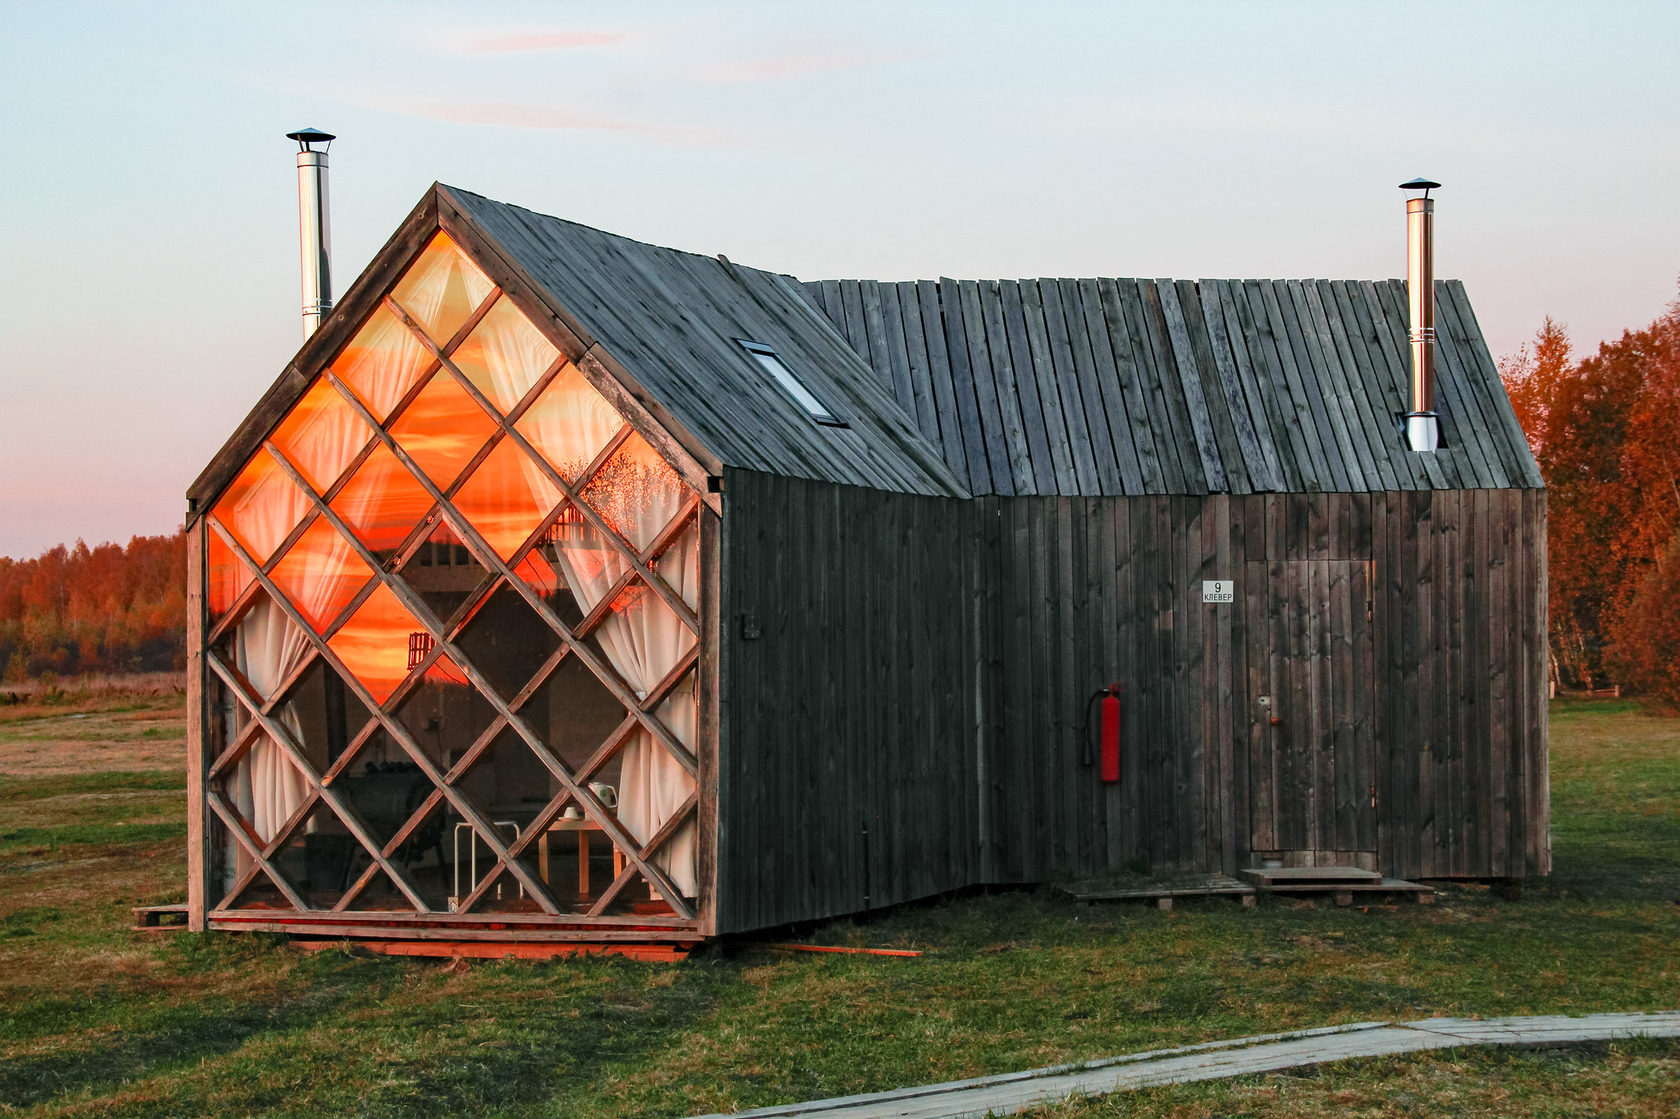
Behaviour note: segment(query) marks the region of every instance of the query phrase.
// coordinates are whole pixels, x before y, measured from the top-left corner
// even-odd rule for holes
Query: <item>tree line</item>
[[[1649,326],[1600,345],[1598,352],[1576,361],[1564,326],[1547,319],[1530,346],[1500,362],[1504,383],[1548,487],[1550,640],[1554,671],[1564,687],[1592,687],[1615,683],[1680,705],[1680,304],[1679,300]]]
[[[116,673],[183,669],[185,654],[185,535],[179,532],[169,535],[132,537],[125,547],[110,542],[91,547],[79,539],[73,548],[59,545],[30,560],[0,557],[0,661],[6,681],[17,681],[50,673],[61,676],[90,672]]]

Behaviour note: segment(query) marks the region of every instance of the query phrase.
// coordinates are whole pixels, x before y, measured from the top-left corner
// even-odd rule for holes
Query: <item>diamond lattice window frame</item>
[[[507,914],[474,913],[488,892],[513,885],[541,911],[530,919],[582,928],[700,928],[708,883],[686,895],[658,863],[678,832],[704,830],[699,805],[706,727],[715,726],[715,712],[700,710],[694,743],[685,744],[657,713],[676,690],[691,687],[703,707],[712,691],[704,649],[714,638],[700,620],[715,602],[692,604],[660,572],[660,557],[684,534],[694,534],[702,568],[717,539],[717,507],[691,461],[666,462],[684,488],[676,515],[638,549],[580,494],[630,438],[670,447],[672,441],[585,350],[551,315],[519,302],[495,282],[448,340],[435,341],[392,295],[412,261],[448,229],[443,224],[399,235],[369,270],[380,290],[346,295],[332,345],[307,346],[288,376],[335,390],[372,434],[322,491],[274,439],[284,411],[265,421],[262,442],[241,462],[262,456],[307,498],[302,516],[261,563],[226,526],[210,500],[190,527],[189,744],[193,764],[191,893],[198,899],[197,923],[238,928],[254,911],[268,920],[355,915],[357,921],[410,916],[443,923],[509,919]],[[582,471],[568,479],[539,453],[516,425],[574,358],[587,363],[586,379],[619,413],[620,427]],[[582,519],[615,551],[622,570],[598,602],[567,626],[519,573],[556,521],[565,515]],[[530,534],[505,557],[452,502],[493,451],[509,441],[560,498]],[[520,713],[567,658],[583,664],[625,708],[625,717],[583,763],[568,768]],[[450,358],[497,304],[513,306],[545,336],[557,356],[505,414]],[[499,587],[513,590],[560,641],[516,695],[501,696],[456,642]],[[590,641],[627,588],[638,587],[681,621],[693,639],[675,664],[642,695],[630,688]],[[639,843],[590,787],[591,780],[639,734],[687,771],[694,789],[653,834]],[[610,840],[624,867],[584,913],[567,912],[523,863],[548,826],[575,807]],[[431,382],[448,376],[493,423],[488,439],[441,488],[392,433]],[[525,829],[510,841],[455,785],[499,735],[511,729],[560,786]],[[441,805],[458,814],[490,851],[493,863],[446,913],[429,903],[394,857]],[[460,758],[441,769],[394,715],[440,662],[453,666],[494,711],[494,718]],[[376,594],[389,594],[414,618],[429,644],[400,681],[381,697],[368,689],[335,653],[332,640]],[[427,362],[386,415],[378,416],[332,367],[338,350],[377,312],[395,317],[427,350]],[[334,501],[382,447],[424,491],[432,507],[392,550],[375,555],[334,507]],[[433,788],[390,837],[377,840],[340,792],[349,764],[379,734],[393,740]],[[274,573],[306,533],[329,525],[373,575],[315,628],[275,583]],[[281,714],[300,681],[321,662],[352,692],[367,717],[329,764],[315,765]],[[330,906],[312,904],[275,864],[276,856],[325,810],[354,837],[365,863]],[[270,744],[308,785],[301,801],[264,840],[222,791],[227,779],[260,743]],[[223,649],[248,613],[267,602],[278,608],[308,643],[301,659],[265,697]],[[438,617],[399,574],[439,524],[446,524],[487,574],[449,616]],[[669,916],[613,916],[608,907],[637,879],[667,904]],[[219,824],[246,865],[219,891],[214,884],[212,837]],[[233,556],[231,599],[211,611],[207,554]],[[403,896],[410,910],[374,914],[355,907],[364,891],[381,879]],[[267,881],[290,909],[255,911],[236,906],[247,888]],[[218,690],[240,728],[226,728],[209,701]],[[705,600],[710,572],[689,595]],[[406,255],[391,250],[406,239]]]

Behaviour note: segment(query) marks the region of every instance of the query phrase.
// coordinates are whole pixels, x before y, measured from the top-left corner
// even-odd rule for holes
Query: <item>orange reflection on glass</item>
[[[640,550],[645,549],[679,510],[688,489],[680,478],[640,435],[633,433],[588,483],[581,495],[620,534]]]
[[[263,449],[254,456],[217,502],[214,511],[216,517],[233,535],[258,564],[265,563],[279,544],[297,524],[309,506],[308,498],[291,480],[267,451]]]
[[[435,376],[390,428],[390,433],[440,489],[447,489],[474,454],[482,447],[496,427],[495,423],[449,373],[442,371]]]
[[[506,298],[501,297],[450,357],[455,366],[505,414],[513,409],[559,355],[557,350]]]
[[[624,424],[622,417],[588,382],[574,366],[568,363],[545,388],[537,400],[514,426],[569,482],[576,480]]]
[[[322,631],[342,610],[373,573],[325,517],[318,517],[287,552],[271,574],[274,582],[317,632]]]
[[[489,294],[493,286],[478,268],[470,262],[447,235],[439,231],[391,292],[393,300],[412,316],[440,348],[447,343]]]
[[[206,548],[207,581],[206,594],[211,619],[218,619],[226,613],[252,580],[250,572],[218,533],[208,529]]]
[[[291,411],[271,439],[319,494],[326,492],[373,435],[371,430],[337,391],[323,379],[317,381]]]
[[[409,672],[409,637],[425,629],[387,586],[380,585],[332,638],[327,643],[345,666],[367,689],[378,703],[383,704]]]
[[[514,569],[516,575],[528,586],[546,599],[558,592],[561,584],[560,576],[539,549],[533,549]]]
[[[388,447],[381,445],[372,452],[330,505],[370,551],[379,554],[393,551],[434,507],[434,500]]]
[[[548,477],[511,439],[503,438],[451,499],[453,503],[503,559],[511,559],[521,544],[535,532],[562,497]]]
[[[380,306],[331,364],[332,371],[348,384],[375,417],[384,422],[398,403],[434,359],[419,339],[388,310]]]

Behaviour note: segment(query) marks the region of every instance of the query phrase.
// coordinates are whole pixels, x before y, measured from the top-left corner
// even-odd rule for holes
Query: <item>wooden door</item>
[[[1281,857],[1287,865],[1360,865],[1374,869],[1377,846],[1373,654],[1370,591],[1372,573],[1368,561],[1304,560],[1267,563],[1264,576],[1269,589],[1264,618],[1249,618],[1249,625],[1263,625],[1264,660],[1249,671],[1251,851],[1259,857]]]

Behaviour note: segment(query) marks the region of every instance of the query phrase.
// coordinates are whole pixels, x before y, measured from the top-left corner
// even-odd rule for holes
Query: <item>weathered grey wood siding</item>
[[[974,502],[892,493],[730,469],[724,477],[723,592],[717,803],[717,932],[729,932],[859,911],[935,894],[983,880],[978,860],[975,640],[978,505]]]
[[[720,932],[850,912],[982,882],[1031,882],[1124,868],[1232,871],[1264,856],[1368,863],[1397,876],[1510,877],[1550,872],[1545,740],[1544,490],[939,500],[731,472],[726,493],[719,878]],[[1095,690],[1118,679],[1124,686],[1123,781],[1107,786],[1081,760],[1086,702]],[[1233,604],[1203,604],[1202,580],[1234,581]],[[758,618],[764,637],[742,641],[740,615]]]

